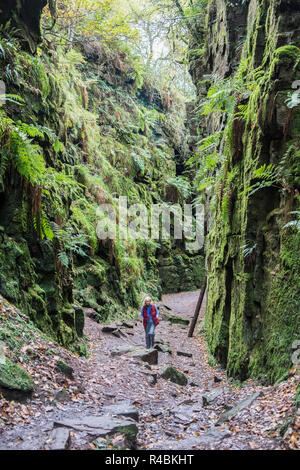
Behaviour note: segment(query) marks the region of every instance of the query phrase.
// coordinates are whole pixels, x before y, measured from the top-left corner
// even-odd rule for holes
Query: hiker
[[[154,347],[155,327],[159,324],[158,318],[159,314],[158,309],[154,303],[153,304],[150,296],[146,296],[144,300],[143,305],[141,308],[141,318],[143,319],[143,323],[145,331],[146,343],[146,348],[149,349]]]

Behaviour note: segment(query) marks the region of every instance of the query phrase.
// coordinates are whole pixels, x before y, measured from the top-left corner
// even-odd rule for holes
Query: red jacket
[[[151,315],[155,326],[157,326],[159,323],[159,321],[156,315],[156,309],[154,304],[152,304],[151,307]],[[146,327],[147,321],[147,307],[145,304],[142,311],[143,315],[143,323],[144,327]]]

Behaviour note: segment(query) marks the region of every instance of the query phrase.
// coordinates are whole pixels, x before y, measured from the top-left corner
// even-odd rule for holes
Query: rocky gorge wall
[[[155,87],[145,75],[138,59],[125,47],[108,45],[93,41],[83,42],[80,48],[68,50],[40,42],[40,14],[46,1],[35,2],[36,16],[26,17],[26,1],[14,3],[9,13],[4,2],[0,2],[4,27],[0,39],[0,73],[6,85],[7,100],[0,108],[0,294],[22,309],[38,327],[64,345],[76,345],[80,353],[84,321],[84,308],[92,309],[95,319],[103,320],[109,317],[127,316],[137,311],[144,293],[149,293],[159,299],[163,290],[181,290],[181,280],[187,289],[200,287],[203,268],[203,255],[186,256],[181,245],[172,240],[162,248],[150,240],[98,239],[96,232],[98,222],[97,209],[101,203],[110,204],[118,211],[118,196],[126,196],[129,204],[142,203],[149,207],[155,203],[171,204],[180,200],[180,193],[168,180],[175,177],[185,157],[185,105],[179,98]],[[18,34],[6,23],[11,17],[20,30]],[[158,259],[168,260],[160,265]]]
[[[274,0],[231,1],[213,0],[208,3],[205,17],[202,21],[203,38],[193,38],[192,47],[200,49],[200,54],[190,63],[191,73],[198,91],[198,103],[207,100],[207,91],[218,82],[218,94],[231,102],[234,108],[231,113],[220,112],[224,103],[208,115],[199,115],[199,134],[202,138],[222,130],[223,137],[217,151],[223,156],[214,171],[215,183],[213,189],[205,193],[209,224],[209,234],[207,240],[207,262],[208,282],[206,320],[205,325],[209,349],[230,375],[242,379],[252,376],[260,376],[271,382],[283,377],[292,365],[291,359],[293,342],[300,339],[300,262],[299,255],[300,239],[297,220],[300,203],[300,112],[299,101],[289,105],[294,82],[300,79],[300,6],[298,2]]]
[[[15,29],[25,48],[32,52],[36,51],[37,44],[41,41],[41,29],[40,25],[41,15],[44,7],[49,3],[52,12],[53,10],[55,2],[52,0],[30,0],[9,0],[3,1],[0,2],[0,8],[1,24],[4,25],[10,22],[11,27]]]

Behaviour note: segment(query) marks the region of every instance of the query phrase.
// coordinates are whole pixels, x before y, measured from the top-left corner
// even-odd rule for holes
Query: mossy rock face
[[[0,387],[5,389],[14,390],[26,393],[32,392],[34,388],[34,383],[32,379],[26,371],[21,367],[11,362],[9,359],[5,358],[5,360],[1,360],[0,367]]]
[[[189,291],[196,290],[201,287],[204,278],[205,268],[204,258],[202,255],[194,256],[189,256],[180,252],[178,252],[172,256],[160,258],[159,265],[160,263],[159,274],[161,279],[163,292],[166,293],[174,293],[182,291]]]
[[[269,384],[286,377],[291,366],[291,345],[299,336],[299,255],[300,234],[285,228],[289,211],[299,211],[299,167],[297,153],[299,149],[299,106],[288,107],[288,99],[293,90],[291,86],[299,77],[300,68],[299,34],[298,29],[300,10],[296,3],[271,0],[267,2],[242,2],[248,21],[243,21],[244,15],[240,15],[239,9],[222,0],[211,0],[207,12],[207,34],[202,45],[204,52],[193,71],[200,101],[205,98],[201,85],[197,85],[207,74],[223,76],[241,85],[251,81],[253,71],[257,66],[262,72],[261,78],[256,79],[252,94],[245,96],[245,114],[242,120],[228,119],[225,133],[229,138],[217,150],[229,156],[216,178],[207,207],[211,214],[209,218],[209,234],[206,241],[207,281],[205,328],[209,352],[227,371],[228,375],[243,380],[252,377],[265,376]],[[286,174],[291,194],[289,198],[274,186],[263,185],[256,191],[250,192],[253,182],[253,176],[257,170],[273,164]],[[206,118],[202,138],[222,130],[224,121],[213,114]],[[240,81],[238,65],[243,65],[243,60],[248,64],[243,72],[244,79]],[[232,36],[236,20],[240,22],[241,28],[236,36]],[[229,50],[223,53],[224,37],[229,39]],[[241,41],[241,53],[237,54],[237,41]],[[222,31],[215,26],[222,17]],[[283,179],[279,178],[278,183],[283,185]]]
[[[79,337],[82,337],[83,335],[84,323],[84,311],[82,307],[74,305],[75,315],[75,326],[76,332]]]

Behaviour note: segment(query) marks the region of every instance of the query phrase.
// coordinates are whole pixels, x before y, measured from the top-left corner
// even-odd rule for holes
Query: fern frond
[[[58,257],[60,261],[63,266],[68,267],[69,265],[69,259],[66,253],[67,252],[59,252],[58,255]]]
[[[179,192],[183,197],[185,199],[192,194],[192,189],[190,184],[188,180],[182,176],[178,176],[176,177],[172,177],[167,180],[167,183],[175,187],[176,187]]]
[[[52,241],[54,237],[54,233],[51,227],[51,225],[46,216],[44,212],[43,211],[40,213],[35,215],[33,219],[34,228],[38,234],[39,238],[43,239],[45,238],[51,241]]]

